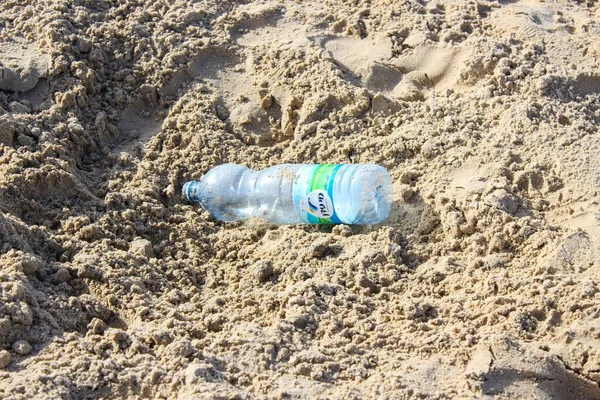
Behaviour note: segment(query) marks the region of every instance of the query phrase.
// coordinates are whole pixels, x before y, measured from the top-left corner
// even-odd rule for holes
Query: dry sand
[[[305,1],[3,0],[0,4],[0,398],[216,398],[445,399],[449,398],[600,399],[600,7],[596,1]],[[279,163],[379,163],[393,175],[395,200],[391,217],[379,226],[275,226],[259,220],[224,224],[180,198],[181,184],[226,161],[259,169]]]

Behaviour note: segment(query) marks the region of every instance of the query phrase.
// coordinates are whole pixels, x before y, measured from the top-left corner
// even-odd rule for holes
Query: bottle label
[[[316,165],[305,165],[298,170],[294,184],[294,202],[297,213],[300,219],[304,222],[316,224],[337,224],[342,223],[335,212],[335,199],[333,195],[333,190],[335,178],[343,164],[318,164]]]

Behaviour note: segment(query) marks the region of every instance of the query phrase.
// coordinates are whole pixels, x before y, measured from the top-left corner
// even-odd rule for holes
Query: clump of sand
[[[114,397],[197,398],[494,398],[600,398],[600,168],[598,163],[600,115],[600,8],[594,2],[540,1],[515,2],[477,1],[314,2],[262,1],[243,4],[225,1],[75,1],[8,1],[0,4],[0,372],[2,398]],[[179,197],[182,184],[227,161],[259,169],[281,163],[378,163],[388,168],[394,180],[394,205],[391,217],[379,226],[276,226],[257,220],[225,225]]]

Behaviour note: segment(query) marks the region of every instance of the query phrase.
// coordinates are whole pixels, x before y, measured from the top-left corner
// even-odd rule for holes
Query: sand
[[[0,3],[0,397],[4,399],[59,398],[269,399],[284,398],[361,399],[493,399],[600,399],[600,7],[596,1],[288,1],[6,0]],[[390,219],[376,226],[277,226],[257,219],[223,224],[180,196],[182,184],[227,161],[259,169],[281,163],[377,163],[389,169],[394,181],[394,204]]]

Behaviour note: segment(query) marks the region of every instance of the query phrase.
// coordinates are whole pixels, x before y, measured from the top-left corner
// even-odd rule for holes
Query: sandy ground
[[[295,1],[5,0],[0,3],[0,398],[155,398],[502,399],[600,399],[600,7],[596,1]],[[388,168],[394,180],[394,207],[389,220],[377,226],[274,226],[258,219],[225,225],[180,197],[181,184],[227,161],[259,169],[281,163],[378,163]]]

